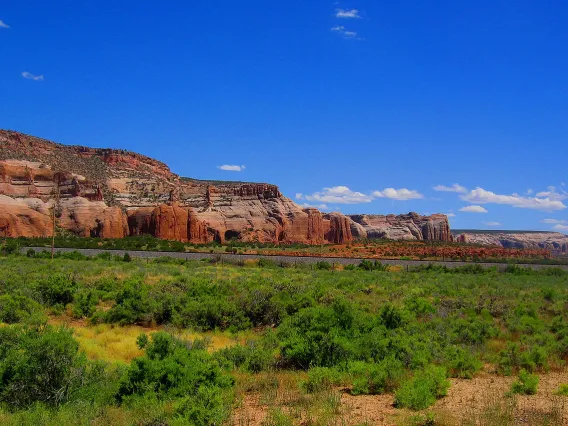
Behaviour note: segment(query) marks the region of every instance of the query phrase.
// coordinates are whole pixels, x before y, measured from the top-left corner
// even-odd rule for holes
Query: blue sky
[[[564,0],[405,1],[308,1],[224,0],[168,2],[58,0],[52,2],[29,0],[25,2],[4,2],[0,8],[0,126],[64,143],[130,149],[165,161],[177,174],[199,178],[262,181],[278,184],[284,194],[300,202],[346,213],[450,213],[453,228],[554,229],[568,233],[568,48],[568,3]]]

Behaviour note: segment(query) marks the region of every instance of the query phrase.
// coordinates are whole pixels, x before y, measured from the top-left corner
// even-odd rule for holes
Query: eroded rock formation
[[[461,232],[457,231],[454,236],[454,240],[459,242],[466,243],[497,246],[505,248],[530,249],[545,249],[557,254],[568,254],[568,235],[556,232],[501,232],[497,231],[493,232]]]
[[[359,239],[365,238],[372,239],[413,240],[421,241],[425,240],[444,241],[451,241],[451,233],[448,219],[446,215],[436,214],[429,216],[422,216],[416,213],[411,213],[402,215],[349,215],[351,232],[354,238]]]
[[[314,208],[303,208],[281,194],[277,186],[261,183],[210,181],[183,178],[171,172],[165,164],[151,158],[129,151],[60,145],[49,141],[15,132],[0,130],[0,236],[48,236],[52,233],[51,208],[55,204],[58,226],[78,235],[111,238],[148,234],[159,238],[198,243],[217,241],[222,243],[231,240],[267,242],[320,244],[349,242],[354,238],[430,239],[449,240],[449,229],[445,216],[437,215],[427,218],[413,214],[397,219],[393,216],[360,216],[360,220],[337,213],[323,214]]]

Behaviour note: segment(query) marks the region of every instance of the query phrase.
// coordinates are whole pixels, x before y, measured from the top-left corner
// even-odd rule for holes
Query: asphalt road
[[[251,260],[256,260],[262,258],[268,259],[278,264],[314,264],[318,262],[325,262],[345,265],[358,264],[364,259],[356,258],[316,257],[269,255],[233,254],[227,253],[220,254],[216,253],[188,253],[174,252],[140,251],[114,250],[92,249],[57,248],[56,251],[63,252],[71,252],[76,251],[87,256],[94,256],[103,252],[109,252],[113,255],[123,256],[127,252],[134,258],[150,259],[167,256],[169,257],[190,260],[216,259],[230,263],[236,263],[240,261]],[[434,264],[447,266],[449,268],[453,268],[472,264],[474,262],[452,261],[432,261],[410,260],[394,260],[378,259],[383,264],[399,266],[406,268],[410,268],[422,265]],[[568,265],[550,265],[518,264],[518,266],[529,267],[534,269],[557,268],[568,270]],[[501,263],[480,263],[476,263],[486,268],[497,266],[500,270],[505,268],[509,265]],[[35,251],[51,250],[44,247],[31,247]],[[22,253],[26,253],[30,247],[20,249]]]

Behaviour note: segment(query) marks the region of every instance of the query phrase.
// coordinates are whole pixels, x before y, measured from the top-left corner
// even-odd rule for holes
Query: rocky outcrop
[[[183,242],[202,243],[206,243],[214,239],[208,237],[207,230],[205,224],[197,219],[195,214],[191,208],[180,207],[176,202],[171,205],[160,205],[154,208],[150,207],[145,207],[128,211],[128,221],[129,235],[152,235],[158,238],[170,240],[175,240]]]
[[[556,232],[514,232],[496,231],[492,232],[456,231],[454,234],[454,240],[458,242],[519,249],[545,249],[557,254],[568,254],[568,235]]]
[[[15,199],[5,195],[0,195],[0,237],[30,237],[39,236],[46,237],[52,235],[52,222],[50,218],[49,211],[50,205],[38,199]]]
[[[429,216],[422,216],[416,213],[411,213],[403,215],[353,215],[349,216],[351,233],[355,239],[389,239],[393,240],[422,241],[426,240],[435,241],[451,241],[451,233],[448,219],[446,215],[436,214]]]
[[[56,204],[58,226],[77,235],[107,238],[120,238],[131,235],[152,235],[159,238],[198,243],[216,241],[223,243],[231,240],[305,244],[346,243],[355,238],[427,239],[445,240],[449,233],[445,216],[422,217],[414,214],[402,216],[359,216],[350,218],[338,213],[323,214],[316,209],[301,207],[281,194],[277,186],[263,183],[208,181],[184,178],[172,173],[166,165],[149,157],[123,150],[103,149],[62,145],[16,132],[0,130],[0,227],[0,236],[51,236],[52,226],[50,207]]]

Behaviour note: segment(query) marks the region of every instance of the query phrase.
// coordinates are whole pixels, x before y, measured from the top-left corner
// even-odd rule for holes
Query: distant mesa
[[[494,246],[517,249],[544,249],[557,254],[568,254],[568,235],[556,232],[522,231],[488,231],[466,230],[455,230],[453,233],[454,240],[458,242]]]
[[[51,208],[57,203],[58,226],[78,236],[89,237],[116,238],[139,235],[150,235],[164,239],[195,243],[224,242],[230,240],[280,243],[341,244],[362,238],[382,238],[400,240],[452,241],[448,218],[444,215],[421,216],[415,213],[404,215],[345,215],[338,213],[323,213],[313,208],[304,208],[283,195],[277,186],[265,183],[206,181],[181,177],[171,172],[166,164],[143,155],[125,150],[105,149],[63,145],[17,132],[0,130],[0,237],[39,237],[52,235]]]

